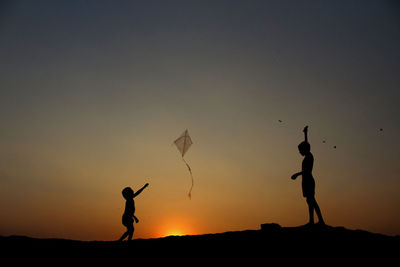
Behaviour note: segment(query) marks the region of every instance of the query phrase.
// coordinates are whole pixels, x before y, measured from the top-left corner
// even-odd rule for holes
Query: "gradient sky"
[[[310,142],[315,159],[316,197],[328,224],[394,235],[400,233],[400,166],[399,162],[400,112],[400,7],[396,1],[345,1],[202,1],[10,1],[0,4],[0,215],[0,235],[21,235],[89,240],[117,240],[125,230],[121,223],[124,206],[121,190],[126,186],[138,189],[147,182],[151,184],[136,200],[136,215],[141,221],[136,227],[135,238],[159,237],[171,234],[199,234],[259,228],[261,223],[274,222],[286,226],[295,226],[308,222],[307,205],[301,193],[301,178],[293,182],[289,176],[300,170],[302,158],[296,148],[303,138],[302,127],[309,125]],[[190,186],[190,176],[176,148],[170,144],[187,128],[194,143],[185,156],[192,168],[195,181],[191,201],[186,197]]]

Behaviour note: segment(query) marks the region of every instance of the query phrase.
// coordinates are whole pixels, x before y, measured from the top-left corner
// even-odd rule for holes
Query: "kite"
[[[179,151],[180,151],[182,158],[182,159],[186,165],[190,173],[192,183],[188,194],[189,198],[190,200],[191,198],[191,192],[194,184],[192,172],[190,167],[188,163],[185,161],[184,156],[187,151],[192,144],[193,143],[190,137],[187,129],[186,129],[179,138],[177,138],[174,142],[174,143]]]

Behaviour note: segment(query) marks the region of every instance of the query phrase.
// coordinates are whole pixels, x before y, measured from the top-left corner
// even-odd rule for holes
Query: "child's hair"
[[[309,152],[311,148],[309,143],[305,141],[301,142],[298,146],[298,148],[300,151]]]
[[[130,187],[127,187],[122,190],[122,194],[125,199],[129,198],[133,196],[134,192]]]

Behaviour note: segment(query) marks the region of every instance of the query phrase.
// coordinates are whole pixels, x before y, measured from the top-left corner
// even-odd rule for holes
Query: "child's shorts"
[[[303,197],[307,198],[310,197],[314,197],[315,193],[315,181],[313,177],[303,177],[302,182],[302,187]]]
[[[133,227],[133,218],[129,216],[123,215],[122,218],[122,224],[127,227]]]

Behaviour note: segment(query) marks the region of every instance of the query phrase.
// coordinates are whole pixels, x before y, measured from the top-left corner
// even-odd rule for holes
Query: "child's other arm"
[[[303,172],[299,172],[294,174],[291,176],[291,179],[294,180],[299,176],[302,175]]]

